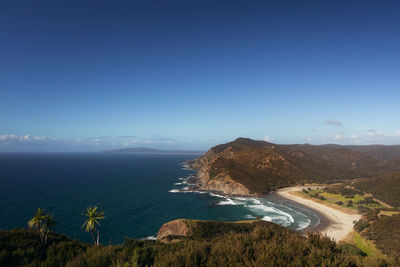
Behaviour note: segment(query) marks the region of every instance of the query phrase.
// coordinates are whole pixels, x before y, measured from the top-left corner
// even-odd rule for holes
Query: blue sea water
[[[91,242],[90,235],[84,232],[81,227],[84,221],[83,212],[88,205],[97,205],[105,212],[106,218],[100,223],[101,244],[113,244],[122,243],[126,237],[143,238],[154,236],[163,223],[180,218],[219,220],[230,221],[252,219],[259,215],[264,220],[275,222],[295,230],[311,227],[319,223],[319,219],[312,211],[273,195],[265,198],[228,198],[214,194],[194,192],[180,192],[188,183],[187,177],[193,175],[195,171],[182,169],[182,162],[193,159],[199,155],[125,155],[92,153],[94,154],[0,154],[0,229],[13,229],[27,226],[27,221],[33,216],[39,206],[54,214],[57,222],[56,232],[65,234],[84,242]]]

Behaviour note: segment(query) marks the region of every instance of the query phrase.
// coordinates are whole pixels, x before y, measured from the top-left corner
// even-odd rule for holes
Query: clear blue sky
[[[400,1],[258,1],[254,0],[204,1],[15,1],[0,2],[0,151],[94,151],[108,148],[145,146],[150,147],[206,150],[213,145],[242,136],[279,143],[400,144]]]

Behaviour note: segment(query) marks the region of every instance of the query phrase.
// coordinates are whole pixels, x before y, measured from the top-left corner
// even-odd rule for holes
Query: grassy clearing
[[[364,195],[355,194],[355,195],[351,197],[342,195],[340,194],[329,193],[324,191],[324,189],[316,189],[314,190],[307,190],[307,193],[303,191],[302,190],[301,194],[308,197],[317,198],[322,201],[332,204],[351,209],[356,210],[358,209],[358,206],[362,206],[371,209],[375,209],[384,208],[384,206],[380,204],[371,203],[365,204],[358,204],[358,202],[366,200],[366,196]],[[346,205],[350,200],[353,204],[350,206]],[[314,197],[318,195],[324,198],[316,197]],[[342,203],[343,204],[338,204],[338,203]]]
[[[360,236],[362,235],[358,234],[360,233],[354,232],[353,241],[354,244],[363,252],[369,256],[380,256],[381,254],[380,252],[372,242]]]
[[[379,216],[383,215],[390,216],[397,214],[399,214],[400,212],[396,211],[380,211],[379,214]]]

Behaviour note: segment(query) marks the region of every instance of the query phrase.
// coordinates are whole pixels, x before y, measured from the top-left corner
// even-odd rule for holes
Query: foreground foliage
[[[32,219],[28,221],[28,224],[29,228],[34,229],[38,232],[41,242],[45,244],[47,243],[47,239],[49,234],[54,228],[56,224],[55,220],[53,215],[47,212],[40,208],[39,207],[35,215]]]
[[[0,231],[0,266],[395,266],[398,262],[393,258],[362,257],[355,248],[347,246],[339,246],[328,238],[315,234],[309,234],[307,238],[276,224],[259,221],[251,223],[225,223],[192,221],[190,226],[193,231],[193,236],[183,238],[181,242],[165,244],[153,241],[127,239],[123,245],[111,246],[98,246],[81,243],[70,239],[65,236],[50,234],[48,244],[43,246],[36,233],[31,230],[18,229],[10,231]]]

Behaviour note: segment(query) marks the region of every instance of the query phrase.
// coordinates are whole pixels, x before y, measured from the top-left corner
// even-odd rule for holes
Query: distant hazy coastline
[[[158,155],[162,154],[183,155],[202,155],[206,152],[202,151],[197,151],[177,150],[168,150],[154,149],[142,147],[138,147],[140,148],[126,148],[102,151],[102,153],[113,154],[158,154]]]

